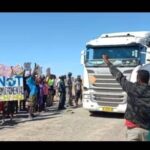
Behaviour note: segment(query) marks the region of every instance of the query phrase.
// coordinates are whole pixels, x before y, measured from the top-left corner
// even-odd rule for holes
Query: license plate
[[[102,107],[102,111],[109,112],[113,112],[113,108],[111,107]]]

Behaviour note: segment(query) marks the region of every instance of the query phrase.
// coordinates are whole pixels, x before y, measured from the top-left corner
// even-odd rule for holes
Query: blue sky
[[[85,49],[85,43],[103,33],[112,32],[137,31],[150,31],[150,13],[89,13],[0,13],[0,64],[13,65],[20,64],[21,66],[25,62],[36,62],[42,66],[44,72],[46,67],[51,67],[51,72],[57,75],[67,74],[68,72],[72,72],[74,76],[81,74],[82,76],[83,69],[80,63],[80,54],[81,50]]]

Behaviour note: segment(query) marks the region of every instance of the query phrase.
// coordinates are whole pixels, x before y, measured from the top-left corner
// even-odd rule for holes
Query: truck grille
[[[104,106],[117,107],[119,105],[116,103],[109,103],[97,102],[100,106]]]
[[[92,83],[92,88],[94,91],[93,96],[93,100],[97,101],[99,103],[97,104],[108,106],[108,105],[112,106],[113,105],[114,107],[121,103],[123,103],[126,95],[125,94],[122,89],[120,85],[116,80],[111,74],[104,74],[106,75],[102,74],[104,75],[94,75],[95,79],[96,77],[96,81],[93,85]]]
[[[118,103],[119,102],[123,102],[123,98],[125,98],[121,95],[122,96],[108,95],[104,95],[94,94],[94,100],[104,102],[114,102]]]

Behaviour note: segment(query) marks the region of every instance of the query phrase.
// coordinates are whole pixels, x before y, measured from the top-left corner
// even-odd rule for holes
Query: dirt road
[[[28,117],[26,113],[20,113],[16,116],[11,124],[10,124],[8,120],[5,125],[1,126],[0,127],[0,141],[124,141],[125,139],[125,132],[123,115],[115,114],[113,114],[101,113],[94,116],[90,116],[88,111],[83,109],[82,107],[78,108],[69,108],[65,110],[61,111],[56,110],[57,105],[56,103],[53,107],[49,108],[47,112],[42,113],[38,114],[37,115],[34,120],[30,121],[27,117]]]

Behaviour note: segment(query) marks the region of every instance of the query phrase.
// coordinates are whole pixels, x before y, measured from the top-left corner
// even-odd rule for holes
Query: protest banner
[[[24,98],[23,80],[23,76],[15,75],[16,76],[9,77],[9,78],[5,76],[0,76],[0,101],[6,101],[19,100],[23,100]]]
[[[0,64],[0,76],[3,76],[4,65],[2,64]]]
[[[13,69],[13,74],[14,74],[18,75],[23,74],[23,68],[21,66],[17,65],[16,66],[11,68]]]
[[[11,77],[12,73],[12,71],[11,67],[1,64],[0,65],[0,76],[2,76]]]

